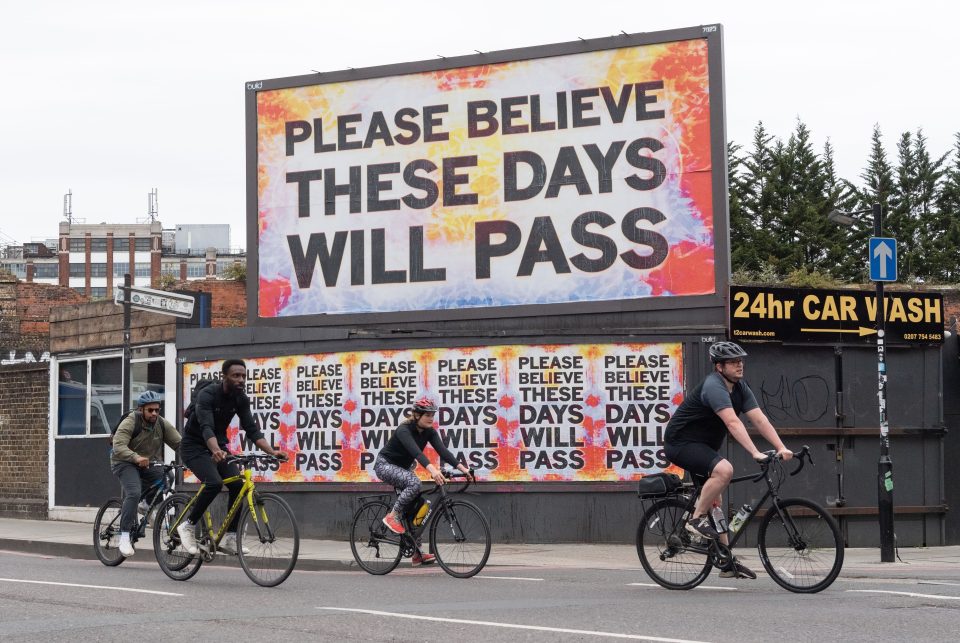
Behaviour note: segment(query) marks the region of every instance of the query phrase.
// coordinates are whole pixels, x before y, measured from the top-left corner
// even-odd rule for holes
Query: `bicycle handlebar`
[[[810,453],[810,446],[804,445],[800,451],[792,452],[793,457],[798,460],[798,466],[789,474],[792,476],[798,474],[804,466],[805,460],[809,461],[811,466],[815,466]],[[770,450],[763,453],[766,457],[762,460],[756,460],[765,471],[772,462],[782,460],[782,456],[776,451]]]
[[[225,461],[232,461],[237,463],[244,467],[250,466],[258,462],[271,463],[280,463],[285,461],[275,456],[267,454],[243,454],[239,455],[233,454],[229,454],[225,459]]]
[[[148,466],[149,468],[158,467],[162,467],[166,471],[179,470],[183,470],[187,468],[185,465],[174,463],[176,462],[165,463],[161,461],[154,460],[149,462]]]

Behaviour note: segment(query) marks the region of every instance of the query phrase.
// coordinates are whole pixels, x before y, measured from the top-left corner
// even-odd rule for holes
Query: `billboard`
[[[663,430],[683,397],[682,343],[529,345],[344,352],[247,359],[248,389],[254,420],[274,447],[291,453],[290,462],[261,471],[259,480],[283,482],[377,482],[372,465],[416,398],[425,394],[434,398],[439,406],[434,425],[457,460],[477,470],[480,481],[629,481],[669,467],[663,452]],[[219,377],[220,361],[183,364],[183,404],[188,405],[192,388],[201,377]],[[241,433],[236,417],[228,430],[231,452],[258,451]],[[432,462],[440,460],[430,446],[425,451]]]
[[[340,323],[350,315],[377,322],[399,314],[408,319],[452,319],[671,307],[663,300],[698,297],[721,306],[727,270],[726,173],[719,25],[654,34],[633,35],[417,63],[247,83],[249,299],[251,323]]]

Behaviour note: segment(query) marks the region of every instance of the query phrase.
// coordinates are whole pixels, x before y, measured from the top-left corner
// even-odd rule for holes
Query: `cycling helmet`
[[[715,343],[710,346],[709,351],[712,363],[717,363],[728,360],[747,357],[747,352],[740,346],[734,342],[726,341],[721,341]]]
[[[137,401],[138,407],[142,407],[148,404],[161,402],[163,399],[163,395],[151,390],[147,390],[138,397]]]
[[[423,396],[416,400],[412,408],[415,413],[435,413],[438,409],[436,405],[432,399],[426,396]]]

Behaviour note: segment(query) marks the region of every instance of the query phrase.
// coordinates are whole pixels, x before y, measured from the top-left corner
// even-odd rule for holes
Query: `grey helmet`
[[[717,363],[728,360],[742,358],[746,357],[748,354],[741,346],[733,342],[727,341],[722,341],[714,343],[710,346],[709,351],[712,363]]]
[[[163,399],[162,395],[152,390],[147,390],[140,395],[137,400],[138,407],[142,407],[148,404],[161,402]]]

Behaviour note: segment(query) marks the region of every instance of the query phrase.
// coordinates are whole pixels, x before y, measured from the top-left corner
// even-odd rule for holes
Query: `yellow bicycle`
[[[277,494],[258,492],[252,479],[252,468],[280,463],[274,456],[255,454],[228,457],[243,468],[242,474],[224,479],[224,484],[242,480],[243,485],[239,494],[216,529],[209,510],[205,512],[203,520],[196,525],[196,538],[199,552],[192,556],[183,547],[176,529],[186,518],[204,485],[193,495],[182,493],[173,494],[159,506],[154,525],[154,550],[160,567],[166,575],[175,580],[187,580],[195,575],[204,562],[212,562],[217,554],[219,545],[235,515],[240,512],[237,528],[237,554],[241,566],[249,578],[258,585],[269,587],[278,585],[287,579],[295,567],[299,551],[299,529],[291,507]]]

